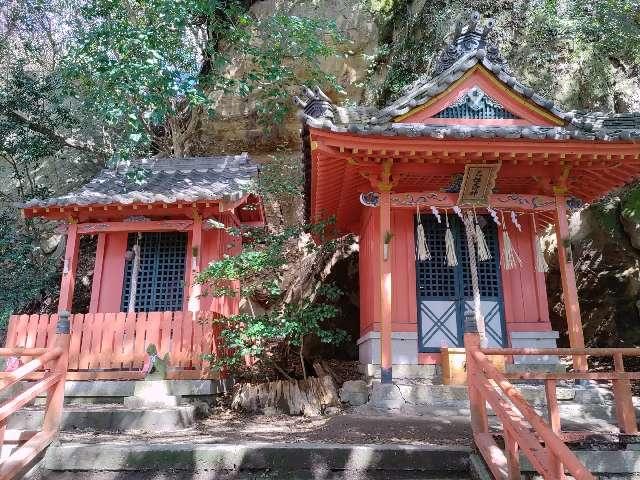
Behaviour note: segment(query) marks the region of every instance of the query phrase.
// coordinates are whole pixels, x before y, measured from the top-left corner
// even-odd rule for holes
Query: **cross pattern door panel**
[[[441,347],[463,347],[463,328],[465,311],[473,311],[473,296],[466,236],[462,222],[454,215],[448,216],[454,238],[459,265],[455,267],[447,267],[445,239],[446,228],[444,217],[439,224],[434,215],[422,215],[421,219],[425,232],[432,259],[424,261],[416,260],[419,348],[420,352],[439,352]],[[480,222],[493,258],[484,262],[477,262],[481,299],[481,307],[485,320],[485,325],[489,346],[503,346],[505,336],[502,294],[500,280],[499,248],[496,225],[489,219],[480,216]]]

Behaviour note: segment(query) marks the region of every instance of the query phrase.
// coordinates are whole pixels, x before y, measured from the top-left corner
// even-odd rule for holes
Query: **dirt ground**
[[[218,443],[233,444],[251,442],[285,442],[289,443],[306,442],[316,442],[358,444],[368,443],[373,444],[393,443],[404,444],[471,445],[471,432],[468,417],[460,416],[449,416],[443,417],[426,415],[416,416],[400,416],[388,415],[366,416],[345,412],[319,417],[294,417],[283,415],[268,416],[262,415],[246,415],[223,409],[215,409],[208,418],[199,421],[194,427],[174,432],[144,432],[140,431],[123,433],[83,431],[62,432],[60,441],[91,442],[113,441],[117,442],[136,441],[146,441],[152,443],[160,443],[188,441],[195,443]]]

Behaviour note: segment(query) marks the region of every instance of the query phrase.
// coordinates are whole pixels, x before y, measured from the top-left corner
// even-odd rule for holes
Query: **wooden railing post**
[[[558,406],[557,393],[556,389],[557,383],[555,379],[545,380],[545,389],[549,421],[550,426],[553,432],[558,435],[561,433],[561,428],[560,415]],[[564,467],[558,456],[554,452],[551,448],[547,447],[547,452],[549,456],[550,469],[554,472],[554,476],[560,480],[565,478],[564,473]]]
[[[62,352],[55,362],[52,369],[54,373],[60,373],[61,377],[48,392],[46,409],[43,424],[43,431],[48,432],[58,431],[60,427],[64,402],[64,394],[65,382],[68,366],[68,362],[70,338],[70,312],[64,311],[59,314],[56,330],[56,338],[54,344],[54,348],[60,348]]]
[[[482,339],[473,313],[469,315],[465,315],[465,323],[464,344],[466,356],[466,362],[468,393],[470,404],[472,430],[475,435],[489,432],[488,419],[486,408],[486,403],[480,392],[474,382],[477,368],[473,353],[480,350]]]
[[[519,452],[519,447],[517,442],[513,435],[508,430],[504,429],[505,454],[507,460],[508,478],[510,480],[521,480],[521,474]]]
[[[613,381],[613,386],[616,408],[616,414],[620,431],[627,434],[638,434],[636,414],[633,404],[631,387],[629,379],[617,379]],[[622,353],[618,352],[613,354],[615,372],[624,373],[624,362]]]

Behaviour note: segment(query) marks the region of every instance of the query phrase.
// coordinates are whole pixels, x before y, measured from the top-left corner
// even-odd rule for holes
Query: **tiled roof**
[[[592,113],[564,110],[553,101],[543,97],[511,75],[508,65],[500,55],[498,48],[487,41],[487,36],[493,25],[490,19],[484,27],[479,24],[479,16],[475,14],[466,26],[457,25],[452,41],[441,53],[434,72],[420,78],[408,86],[401,97],[381,109],[366,107],[341,107],[334,105],[320,89],[305,89],[301,98],[295,97],[294,102],[302,108],[299,115],[303,122],[310,127],[366,135],[388,135],[429,136],[437,138],[495,137],[510,138],[533,138],[620,141],[640,139],[640,113],[618,114]],[[443,92],[476,65],[480,65],[493,73],[497,79],[507,87],[567,123],[564,128],[522,127],[497,128],[490,126],[464,127],[411,125],[394,123],[393,119],[407,113],[416,107],[423,105]]]
[[[193,202],[207,200],[234,200],[240,198],[249,187],[252,180],[258,173],[258,166],[252,162],[247,153],[234,156],[200,157],[184,158],[141,159],[134,161],[132,166],[140,166],[147,170],[143,182],[137,183],[127,178],[126,168],[112,169],[105,169],[90,182],[77,190],[58,197],[47,199],[33,199],[19,207],[26,208],[77,205],[81,206],[114,204]]]

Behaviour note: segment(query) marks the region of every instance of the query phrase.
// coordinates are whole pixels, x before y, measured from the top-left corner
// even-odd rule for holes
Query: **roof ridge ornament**
[[[293,102],[302,109],[302,113],[306,116],[313,118],[333,118],[334,114],[334,106],[330,98],[317,85],[313,90],[306,86],[303,86],[301,90],[301,96],[293,96]]]
[[[466,24],[458,19],[454,30],[451,35],[451,40],[442,51],[437,60],[433,73],[434,77],[439,75],[446,71],[465,55],[475,51],[488,58],[492,63],[497,64],[504,69],[507,69],[506,61],[501,57],[498,46],[488,41],[488,37],[495,25],[495,20],[492,18],[487,18],[483,23],[481,14],[475,10],[470,16]]]

